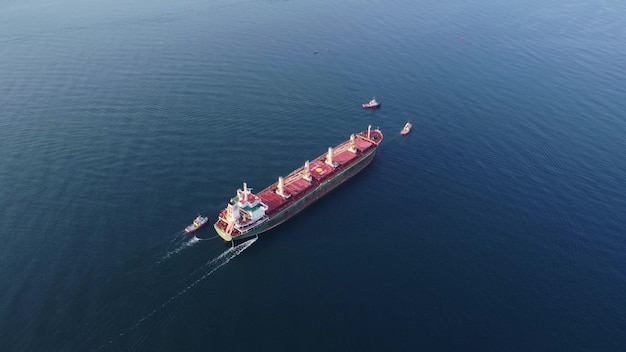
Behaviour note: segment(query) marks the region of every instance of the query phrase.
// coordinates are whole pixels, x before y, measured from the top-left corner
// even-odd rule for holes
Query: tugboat
[[[403,128],[400,133],[402,135],[406,135],[411,131],[412,125],[411,123],[407,122]]]
[[[370,102],[366,104],[362,104],[362,107],[365,109],[372,109],[379,108],[381,105],[381,103],[376,101],[376,99],[375,98],[371,98],[373,99],[369,101]]]
[[[190,225],[185,228],[185,232],[189,234],[197,230],[208,222],[209,218],[198,215],[191,225]]]

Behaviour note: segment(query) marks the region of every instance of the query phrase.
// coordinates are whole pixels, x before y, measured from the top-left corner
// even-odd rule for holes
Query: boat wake
[[[220,268],[228,263],[252,245],[258,238],[253,238],[228,249],[216,257],[208,261],[198,269],[194,270],[188,277],[196,273],[201,269],[207,269],[208,271],[197,279],[175,294],[168,299],[162,304],[135,322],[136,323],[117,335],[121,337],[131,332],[139,326],[146,320],[169,305],[175,300],[197,285],[199,283],[207,278]],[[103,344],[94,351],[100,350],[114,342],[113,338],[107,343]],[[197,239],[196,242],[200,240],[201,239]]]
[[[154,265],[158,265],[174,255],[178,254],[185,249],[193,246],[201,241],[206,241],[215,239],[219,237],[219,234],[209,238],[200,238],[194,235],[193,237],[183,239],[184,242],[174,249],[166,252]],[[173,242],[178,241],[178,237],[171,241]]]
[[[149,248],[154,249],[162,246],[167,245],[167,243],[173,244],[181,241],[181,238],[185,239],[185,232],[181,230],[179,230],[167,236],[159,236],[159,240],[152,241],[148,244]]]
[[[171,238],[170,243],[173,243],[178,241],[182,234],[183,235],[186,233],[183,231],[178,231],[169,236],[167,237]]]
[[[165,253],[154,265],[158,265],[172,256],[177,254],[181,252],[183,250],[187,248],[191,247],[200,241],[200,240],[202,240],[195,236],[193,236],[184,242],[176,248]]]

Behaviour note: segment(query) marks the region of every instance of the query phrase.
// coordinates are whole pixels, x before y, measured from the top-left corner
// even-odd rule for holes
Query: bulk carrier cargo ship
[[[306,161],[303,167],[298,168],[285,177],[279,177],[278,181],[256,194],[252,193],[244,181],[242,189],[238,189],[235,197],[230,200],[226,208],[221,211],[214,227],[218,234],[226,241],[231,241],[248,238],[269,230],[279,225],[293,216],[303,209],[362,170],[372,161],[378,146],[384,137],[380,129],[372,129],[370,125],[367,130],[350,136],[350,139],[333,148],[329,148],[327,152],[311,162]]]

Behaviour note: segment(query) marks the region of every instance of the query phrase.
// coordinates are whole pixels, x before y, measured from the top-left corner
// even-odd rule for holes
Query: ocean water
[[[622,351],[626,349],[626,44],[626,4],[618,1],[408,1],[227,1],[221,0],[145,1],[0,1],[0,345],[4,351],[448,351]],[[243,181],[258,190],[371,124],[386,133],[375,160],[366,170],[288,222],[256,239],[230,247],[208,225],[192,237],[181,232],[200,212],[213,220]],[[384,105],[369,112],[359,107],[374,95]],[[407,120],[415,127],[407,137],[398,135]]]

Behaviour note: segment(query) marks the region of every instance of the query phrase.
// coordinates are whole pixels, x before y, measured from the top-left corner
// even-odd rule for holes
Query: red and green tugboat
[[[378,146],[383,139],[383,133],[378,129],[372,129],[370,125],[367,130],[350,136],[349,140],[343,142],[311,162],[306,161],[303,167],[298,168],[285,177],[279,177],[277,182],[254,195],[244,182],[243,189],[238,189],[236,196],[231,199],[226,208],[221,211],[217,221],[214,225],[216,232],[226,241],[231,241],[248,238],[269,230],[281,224],[365,168],[372,161]]]
[[[207,223],[209,219],[208,217],[203,217],[199,215],[194,219],[193,223],[185,228],[185,232],[189,234],[194,232]]]

